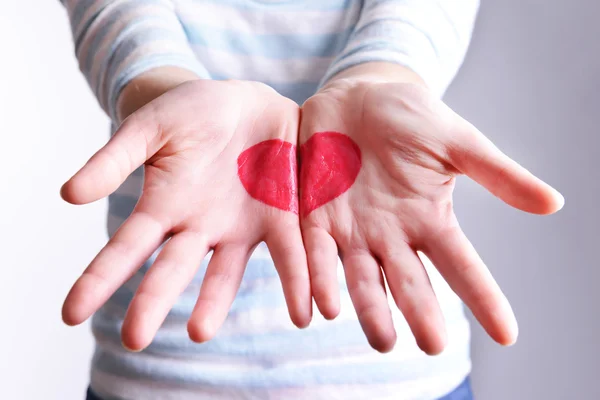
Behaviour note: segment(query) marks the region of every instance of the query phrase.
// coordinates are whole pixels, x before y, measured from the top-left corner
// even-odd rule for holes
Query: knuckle
[[[373,314],[377,314],[379,310],[379,307],[374,303],[368,303],[356,309],[358,319],[363,321]]]
[[[86,282],[86,285],[90,285],[96,293],[101,292],[107,289],[110,285],[111,280],[109,275],[101,270],[95,269],[89,269],[83,273],[79,281],[82,282]]]
[[[114,237],[105,247],[104,251],[108,253],[116,253],[116,256],[121,257],[125,257],[129,258],[134,250],[134,248],[130,242],[117,238],[119,237]]]
[[[232,279],[232,274],[224,268],[217,271],[215,271],[210,275],[209,279],[212,285],[213,284],[219,286],[223,284],[229,283]]]
[[[414,292],[414,288],[417,287],[418,283],[416,277],[412,274],[404,272],[400,274],[397,280],[396,284],[400,293],[410,293]]]
[[[360,295],[371,292],[376,291],[381,289],[381,284],[380,280],[373,277],[366,273],[362,269],[354,273],[356,275],[352,281],[348,283],[348,290],[356,295]]]

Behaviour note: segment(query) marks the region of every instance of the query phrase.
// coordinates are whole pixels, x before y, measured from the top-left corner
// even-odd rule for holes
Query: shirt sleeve
[[[123,87],[136,76],[150,69],[162,66],[175,66],[191,70],[203,78],[208,78],[209,74],[195,56],[189,44],[185,31],[178,18],[172,1],[166,0],[60,0],[68,11],[75,48],[75,53],[81,70],[102,107],[112,119],[116,121],[116,101]]]
[[[344,49],[335,59],[321,82],[323,84],[336,74],[348,68],[362,63],[379,61],[395,63],[408,67],[418,74],[435,93],[442,96],[457,72],[467,51],[479,5],[479,0],[365,0],[359,19]]]

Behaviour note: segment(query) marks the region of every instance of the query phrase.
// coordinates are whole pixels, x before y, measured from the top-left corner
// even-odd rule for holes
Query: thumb
[[[453,141],[449,150],[450,159],[454,167],[483,186],[490,192],[511,206],[530,213],[539,214],[553,214],[562,208],[564,204],[564,198],[558,191],[535,176],[501,151],[486,137],[471,124],[457,115],[458,121],[456,131],[452,134]]]
[[[150,118],[145,118],[143,108],[126,119],[105,146],[95,153],[81,169],[63,185],[60,192],[63,199],[71,204],[84,204],[92,202],[107,196],[116,190],[134,170],[141,165],[159,149],[155,139],[158,135],[158,125]]]

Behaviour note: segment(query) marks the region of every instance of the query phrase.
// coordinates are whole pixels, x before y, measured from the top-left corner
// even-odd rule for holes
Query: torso
[[[335,321],[326,321],[316,312],[310,327],[303,330],[296,328],[289,319],[279,279],[265,246],[261,243],[250,261],[241,287],[228,318],[215,339],[203,344],[194,344],[187,336],[186,324],[195,302],[207,261],[171,311],[152,344],[141,353],[130,353],[121,348],[120,329],[126,309],[152,258],[109,301],[93,318],[93,330],[97,343],[92,369],[92,389],[105,398],[140,399],[335,399],[435,399],[449,392],[461,382],[470,371],[469,348],[469,327],[460,301],[428,261],[424,259],[447,322],[449,345],[442,355],[430,358],[419,350],[402,315],[390,299],[398,336],[396,348],[388,354],[379,354],[370,348],[357,320],[345,286],[341,266],[342,312]],[[349,0],[269,1],[248,1],[238,0],[210,1],[175,0],[175,7],[196,54],[213,79],[238,79],[262,81],[300,104],[316,90],[327,68],[341,49],[359,16],[362,2]],[[108,232],[112,235],[133,209],[142,188],[143,173],[138,169],[109,200]]]

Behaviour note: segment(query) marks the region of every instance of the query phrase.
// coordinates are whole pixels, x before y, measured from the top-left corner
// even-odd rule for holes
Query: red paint
[[[357,144],[349,136],[336,132],[319,132],[312,135],[300,148],[300,176],[301,194],[300,201],[302,216],[307,216],[310,212],[336,198],[348,190],[354,183],[361,167],[361,153]]]
[[[242,152],[238,158],[238,176],[246,191],[254,198],[268,205],[287,211],[298,213],[297,166],[296,146],[291,143],[277,139],[262,141]]]

